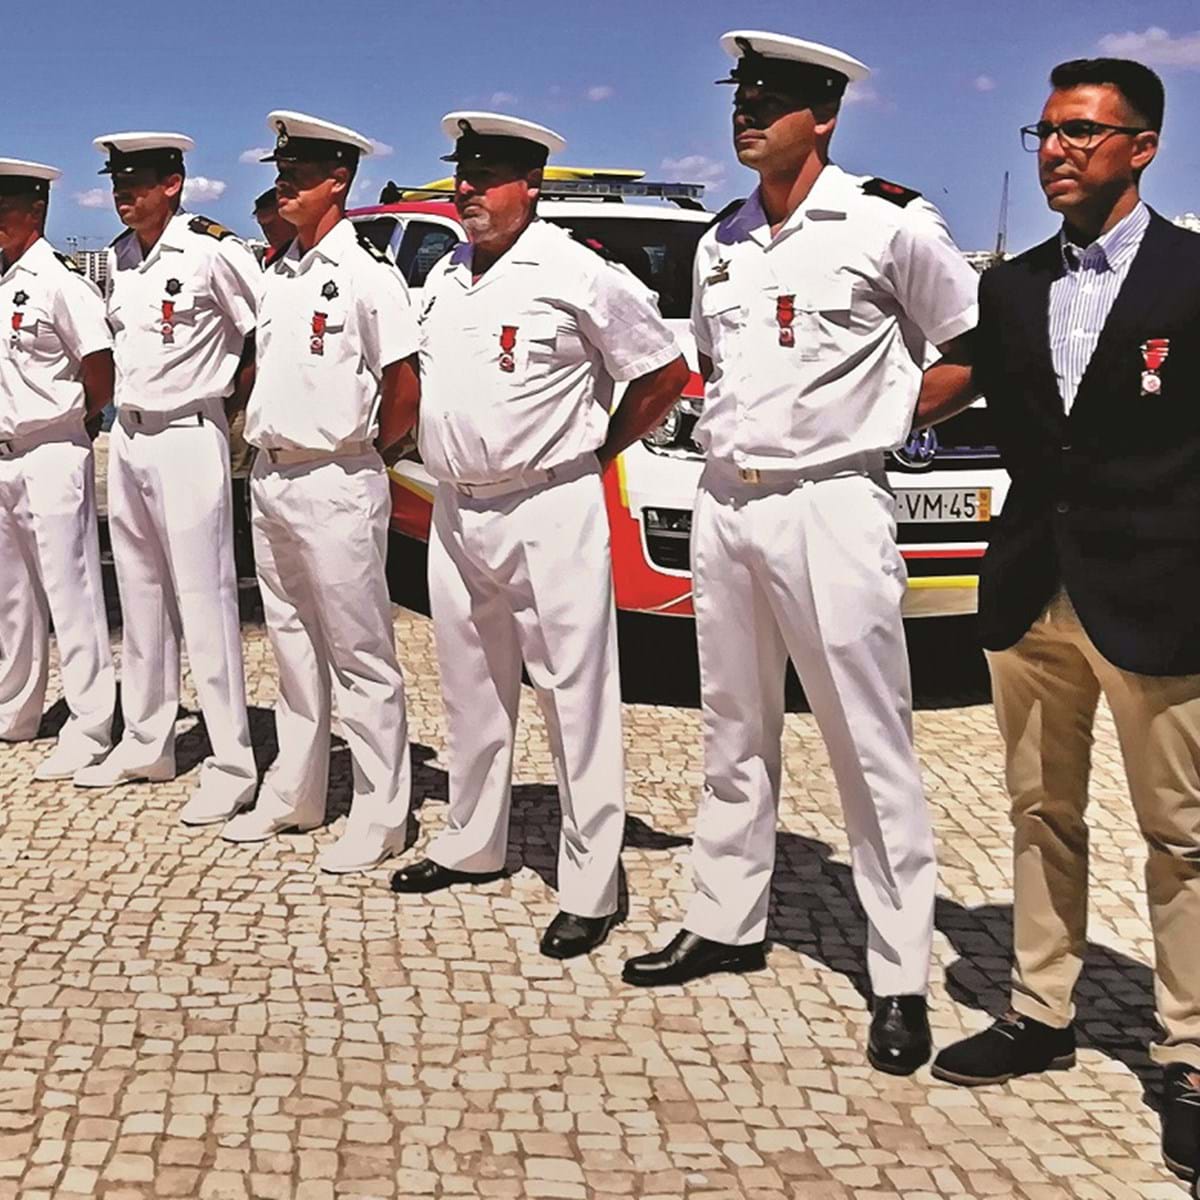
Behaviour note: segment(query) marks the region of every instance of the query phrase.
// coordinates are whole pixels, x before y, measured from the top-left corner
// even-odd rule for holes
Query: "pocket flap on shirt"
[[[850,310],[852,306],[853,281],[849,278],[844,276],[831,276],[810,280],[801,288],[797,290],[796,307],[804,311],[823,312],[845,312]]]
[[[529,341],[553,343],[556,341],[559,328],[557,319],[553,314],[544,313],[527,316],[519,326],[518,331],[518,337],[525,336]]]
[[[704,292],[701,298],[700,310],[703,317],[714,317],[724,314],[733,314],[742,308],[741,302],[736,295],[719,289]]]

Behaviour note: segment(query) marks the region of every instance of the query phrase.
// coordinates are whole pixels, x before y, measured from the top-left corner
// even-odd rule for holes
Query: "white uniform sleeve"
[[[406,284],[398,269],[388,265],[373,262],[371,266],[371,285],[362,292],[363,310],[361,314],[363,354],[368,367],[374,374],[381,375],[386,367],[417,353],[420,341],[416,310],[412,304]]]
[[[708,258],[703,242],[697,248],[693,266],[693,283],[691,313],[691,331],[697,347],[698,353],[711,360],[713,356],[713,349],[706,322],[702,314],[702,302],[703,280],[707,278],[707,264]]]
[[[659,312],[651,292],[629,273],[598,259],[594,270],[590,270],[585,299],[577,315],[583,337],[601,353],[607,373],[616,381],[634,380],[664,366],[679,356],[680,350]]]
[[[106,319],[106,307],[98,288],[86,279],[67,270],[55,296],[53,314],[55,330],[64,348],[72,359],[79,362],[90,354],[110,349],[113,343],[112,335]]]
[[[978,276],[954,242],[940,213],[931,205],[918,198],[904,212],[905,217],[893,236],[884,270],[884,281],[899,302],[905,314],[936,347],[974,328],[978,321]]]
[[[256,328],[262,281],[261,271],[252,253],[243,243],[232,237],[221,238],[211,259],[210,270],[211,287],[217,304],[233,323],[243,338]]]

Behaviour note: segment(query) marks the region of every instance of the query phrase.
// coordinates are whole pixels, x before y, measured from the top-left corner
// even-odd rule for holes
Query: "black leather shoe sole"
[[[898,1060],[889,1060],[878,1056],[873,1048],[868,1046],[867,1057],[870,1064],[876,1070],[898,1077],[909,1076],[926,1064],[931,1056],[933,1051],[932,1044],[928,1044],[920,1055],[915,1053],[906,1059]]]
[[[961,1086],[975,1087],[980,1086],[999,1085],[1018,1077],[1039,1074],[1045,1071],[1071,1070],[1076,1064],[1076,1053],[1072,1052],[1051,1060],[1046,1066],[989,1077],[972,1076],[949,1071],[937,1065],[936,1060],[931,1069],[931,1074],[934,1078]]]
[[[729,953],[695,966],[689,965],[685,970],[653,976],[630,975],[628,963],[622,974],[623,981],[633,986],[648,987],[677,985],[718,973],[741,974],[765,969],[766,964],[765,947],[760,944],[749,947],[732,947]]]

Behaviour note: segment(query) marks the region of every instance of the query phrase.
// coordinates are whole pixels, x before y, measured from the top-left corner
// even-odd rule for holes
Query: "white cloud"
[[[587,89],[586,95],[588,100],[594,102],[601,102],[609,99],[615,94],[615,90],[611,85],[595,85]]]
[[[377,139],[369,139],[373,148],[373,156],[378,157],[386,157],[394,154],[394,147]]]
[[[718,185],[723,182],[726,169],[725,164],[701,154],[695,154],[677,158],[664,158],[661,164],[662,170],[674,181]]]
[[[239,163],[259,165],[261,159],[273,153],[274,147],[254,147],[243,151],[239,156]]]
[[[374,181],[370,176],[357,176],[351,189],[349,198],[352,203],[361,204],[374,203],[376,196],[376,189]]]
[[[95,209],[107,206],[111,201],[111,192],[103,188],[98,187],[75,193],[74,198],[77,204],[83,208]]]
[[[182,197],[184,204],[197,203],[202,203],[219,199],[226,190],[227,184],[223,181],[200,176],[190,176],[185,179]]]
[[[973,79],[973,87],[980,92],[989,92],[996,89],[997,85],[995,79],[985,74],[981,74]]]
[[[849,105],[861,104],[866,105],[878,103],[880,97],[870,83],[849,83],[843,98],[843,103]]]
[[[515,94],[505,91],[497,91],[491,94],[489,101],[489,105],[493,108],[499,108],[511,105],[516,104],[518,99]]]
[[[1099,40],[1099,47],[1104,53],[1116,57],[1133,58],[1148,65],[1200,69],[1200,31],[1174,37],[1161,27],[1152,26],[1141,32],[1130,31],[1106,35]]]

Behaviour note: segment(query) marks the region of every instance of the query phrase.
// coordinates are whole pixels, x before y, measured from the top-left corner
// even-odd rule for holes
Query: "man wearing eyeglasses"
[[[1021,133],[1038,156],[1039,179],[1051,209],[1064,218],[1058,235],[983,276],[975,376],[993,414],[999,446],[1013,483],[981,573],[980,628],[987,649],[1014,813],[1014,969],[1010,1013],[987,1030],[941,1052],[933,1074],[961,1085],[991,1083],[1075,1063],[1073,993],[1086,947],[1088,838],[1085,816],[1093,719],[1101,693],[1108,699],[1120,739],[1134,808],[1148,847],[1147,892],[1156,949],[1156,1001],[1164,1036],[1150,1053],[1166,1069],[1162,1140],[1168,1166],[1191,1178],[1200,1136],[1200,977],[1193,944],[1200,921],[1200,409],[1200,238],[1166,222],[1140,200],[1140,179],[1157,154],[1164,104],[1162,83],[1152,71],[1134,62],[1100,58],[1056,66],[1041,120]],[[949,410],[927,405],[920,416],[935,420]]]

